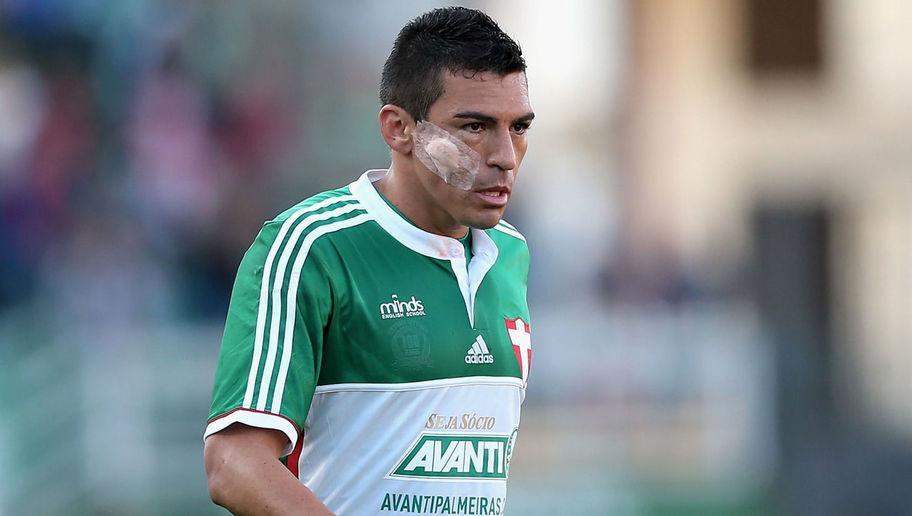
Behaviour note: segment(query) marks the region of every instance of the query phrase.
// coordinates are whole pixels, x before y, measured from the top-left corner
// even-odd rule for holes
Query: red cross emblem
[[[514,319],[505,319],[506,328],[513,347],[514,353],[519,364],[523,382],[527,383],[529,372],[531,368],[532,357],[531,338],[531,326],[518,317]]]

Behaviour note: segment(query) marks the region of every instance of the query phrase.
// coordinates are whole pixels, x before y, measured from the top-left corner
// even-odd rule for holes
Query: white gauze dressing
[[[429,122],[423,121],[417,123],[415,134],[415,148],[416,156],[423,165],[441,178],[449,185],[467,191],[472,189],[481,166],[481,156],[467,145],[447,131]]]

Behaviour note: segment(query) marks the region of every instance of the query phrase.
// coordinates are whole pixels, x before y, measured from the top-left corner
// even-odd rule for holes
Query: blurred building
[[[633,65],[630,80],[626,163],[630,186],[623,195],[628,216],[627,239],[641,255],[673,249],[685,272],[713,289],[737,287],[756,301],[766,335],[775,353],[778,460],[775,488],[781,496],[781,510],[797,514],[905,514],[912,510],[906,487],[912,475],[912,350],[912,273],[909,266],[912,253],[912,103],[907,92],[912,84],[912,39],[905,29],[912,7],[903,1],[746,0],[738,2],[698,0],[684,2],[632,1]]]

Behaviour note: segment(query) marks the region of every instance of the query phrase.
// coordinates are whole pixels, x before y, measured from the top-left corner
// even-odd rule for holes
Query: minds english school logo
[[[425,309],[422,301],[413,296],[409,300],[403,301],[399,299],[398,295],[393,294],[390,301],[379,304],[379,311],[382,319],[396,319],[406,317],[426,316]]]

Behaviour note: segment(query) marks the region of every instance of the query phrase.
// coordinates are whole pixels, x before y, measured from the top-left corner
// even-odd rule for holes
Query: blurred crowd
[[[372,124],[377,108],[374,86],[386,48],[375,43],[393,36],[368,30],[352,39],[330,33],[342,18],[348,27],[372,19],[394,27],[400,22],[387,10],[346,5],[330,7],[307,3],[258,9],[238,1],[222,7],[204,2],[17,1],[0,4],[0,301],[0,312],[39,305],[44,316],[116,324],[169,320],[222,319],[238,261],[263,221],[311,193],[352,180],[363,169],[386,165],[388,158]],[[676,302],[696,296],[700,289],[684,276],[672,254],[652,251],[635,255],[620,253],[606,266],[588,258],[574,268],[581,270],[580,286],[597,285],[610,295],[638,302],[661,300]],[[533,163],[527,173],[524,213],[531,213],[530,199],[550,197],[548,173]],[[533,294],[551,296],[562,290],[544,274],[532,279]],[[566,267],[543,246],[539,256],[543,268]],[[567,234],[568,221],[558,231],[539,235],[544,242]],[[540,221],[526,221],[518,216],[532,234]],[[595,250],[602,254],[613,245],[609,241]]]
[[[151,5],[131,1],[113,10],[91,2],[22,2],[0,6],[0,255],[0,311],[37,302],[52,314],[94,322],[127,322],[158,317],[223,318],[237,261],[263,220],[263,191],[299,136],[292,84],[285,68],[269,65],[278,57],[258,48],[246,48],[250,66],[219,69],[217,59],[193,64],[195,47],[228,42],[189,40],[178,28],[190,9],[171,6],[168,19],[156,18]],[[197,39],[206,37],[205,31],[193,31]]]

